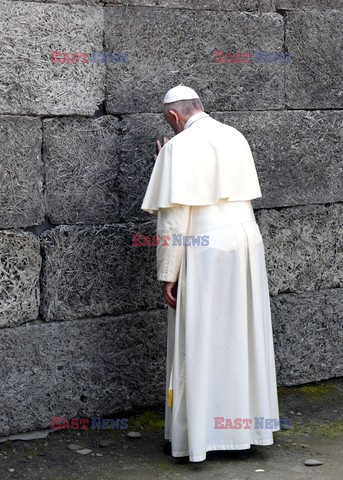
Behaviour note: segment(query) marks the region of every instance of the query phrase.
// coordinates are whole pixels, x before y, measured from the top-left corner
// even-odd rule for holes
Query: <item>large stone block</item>
[[[7,113],[57,115],[69,114],[92,115],[104,98],[104,63],[52,63],[52,51],[59,51],[63,53],[88,53],[102,49],[103,23],[103,10],[98,7],[53,5],[40,3],[2,0],[0,4],[0,41],[2,48],[0,63],[1,74],[0,83],[0,113]]]
[[[46,324],[25,325],[13,330],[7,329],[0,331],[0,343],[7,353],[1,364],[0,377],[4,392],[0,398],[0,435],[51,427],[51,416],[67,418],[108,415],[137,407],[152,406],[164,402],[167,323],[166,311],[158,310],[121,316]],[[311,292],[299,294],[284,294],[272,299],[273,328],[278,385],[295,385],[343,375],[342,342],[342,289],[334,289],[321,292]]]
[[[266,12],[275,10],[274,0],[221,0],[220,2],[217,0],[201,0],[203,1],[195,0],[103,0],[104,3],[129,6],[148,6],[170,8],[205,10],[239,11],[249,11],[247,12],[259,11]]]
[[[47,321],[73,319],[157,308],[164,306],[161,284],[157,279],[156,270],[156,247],[132,247],[133,234],[138,233],[151,236],[155,234],[155,221],[145,223],[139,224],[134,223],[98,226],[61,226],[43,233],[41,237],[44,256],[42,283],[42,297],[41,308],[43,316]]]
[[[292,108],[304,109],[308,108],[315,109],[342,108],[343,104],[342,86],[343,68],[343,58],[341,45],[337,39],[342,37],[343,12],[338,10],[330,10],[323,12],[315,11],[301,11],[287,14],[286,29],[286,47],[291,56],[292,60],[285,72],[286,103],[287,107]]]
[[[259,13],[194,11],[178,9],[166,11],[162,8],[119,7],[106,10],[105,21],[105,36],[104,49],[109,52],[128,52],[128,62],[124,64],[107,64],[107,93],[106,102],[107,110],[112,113],[150,112],[161,111],[161,103],[166,90],[180,83],[188,85],[195,89],[202,98],[206,109],[225,110],[274,109],[284,107],[284,70],[288,65],[272,63],[214,63],[214,51],[219,50],[231,53],[260,51],[283,52],[284,30],[283,17],[275,13]]]
[[[104,1],[102,0],[25,0],[26,2],[30,2],[49,3],[55,3],[69,5],[77,4],[88,5],[95,5],[100,3]],[[21,1],[19,0],[11,0],[14,1]]]
[[[155,218],[152,215],[145,212],[140,209],[154,164],[153,154],[156,153],[156,139],[159,138],[162,145],[162,138],[165,134],[169,139],[174,135],[173,131],[164,120],[162,114],[139,114],[135,115],[125,115],[121,123],[122,135],[120,148],[121,154],[121,162],[119,171],[120,189],[121,218],[124,220],[145,220],[149,221]]]
[[[0,269],[1,273],[0,278],[1,285],[0,302],[0,327],[12,327],[36,319],[39,312],[40,293],[39,286],[39,280],[41,264],[40,247],[39,240],[34,235],[30,233],[12,230],[2,230],[0,233]],[[1,355],[1,364],[6,359]],[[6,358],[12,358],[6,355]]]
[[[256,214],[256,219],[259,225],[264,242],[270,289],[272,295],[287,292],[313,291],[334,288],[343,287],[343,204],[334,204],[329,206],[319,205],[304,206],[277,210],[259,210]]]
[[[253,201],[254,208],[291,206],[293,205],[342,201],[342,144],[340,131],[343,124],[343,115],[341,111],[319,112],[295,112],[210,112],[212,117],[236,128],[243,133],[249,142],[254,158],[262,190],[262,197]],[[120,177],[121,215],[122,219],[151,219],[151,215],[142,212],[140,208],[153,167],[154,142],[164,134],[170,138],[173,134],[162,115],[154,114],[125,115],[121,123],[123,134],[121,145],[121,154]],[[136,138],[134,148],[132,144],[132,137]]]
[[[343,9],[343,0],[306,0],[305,2],[302,0],[275,0],[275,9],[294,10],[322,10]]]
[[[343,341],[342,329],[343,315],[343,288],[316,292],[310,292],[299,294],[284,294],[272,299],[271,305],[272,309],[274,340],[277,374],[277,381],[279,385],[295,385],[343,376],[343,351],[342,347]]]
[[[71,322],[57,322],[50,324],[26,325],[12,330],[8,329],[0,331],[0,343],[5,354],[1,360],[0,379],[2,392],[0,398],[0,434],[6,434],[51,427],[51,417],[58,416],[65,418],[100,416],[137,407],[151,406],[163,403],[165,394],[165,367],[167,328],[166,311],[160,310],[151,312],[133,314],[115,318],[111,317]]]
[[[253,201],[255,207],[277,207],[306,204],[312,204],[343,201],[343,166],[342,162],[343,150],[342,134],[343,128],[343,111],[284,111],[282,112],[246,112],[210,113],[213,117],[220,121],[236,128],[244,134],[250,144],[261,185],[262,197]]]
[[[119,161],[118,154],[118,121],[114,117],[104,116],[97,119],[75,119],[67,118],[43,120],[44,156],[46,175],[45,195],[47,207],[47,214],[51,223],[60,224],[86,223],[103,224],[118,221],[119,217],[119,207],[117,178]]]
[[[43,195],[43,166],[41,158],[41,145],[42,141],[41,122],[39,118],[2,116],[0,120],[0,228],[13,228],[24,227],[39,224],[44,218]]]

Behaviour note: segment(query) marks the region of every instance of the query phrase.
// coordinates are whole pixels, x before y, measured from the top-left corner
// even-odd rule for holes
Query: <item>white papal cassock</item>
[[[157,158],[141,208],[157,216],[157,235],[170,237],[169,245],[160,244],[157,248],[157,271],[159,280],[173,282],[177,281],[177,310],[168,307],[168,329],[165,418],[165,438],[171,440],[173,457],[188,456],[190,461],[195,462],[205,460],[207,451],[218,450],[248,449],[251,444],[268,445],[273,444],[273,432],[280,430],[273,339],[268,285],[263,242],[250,200],[262,196],[251,150],[246,139],[238,130],[215,120],[203,112],[194,115],[188,120],[183,131],[171,139],[161,150]],[[173,246],[173,235],[192,235],[184,244]]]

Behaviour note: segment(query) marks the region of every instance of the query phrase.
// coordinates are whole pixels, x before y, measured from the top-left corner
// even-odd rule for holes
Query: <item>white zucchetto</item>
[[[200,98],[197,94],[192,88],[181,85],[171,88],[165,95],[165,96],[163,100],[163,104],[171,103],[174,102],[182,100],[198,99]]]

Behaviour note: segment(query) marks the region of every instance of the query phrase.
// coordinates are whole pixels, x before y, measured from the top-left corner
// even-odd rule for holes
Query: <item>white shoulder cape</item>
[[[209,205],[216,204],[222,198],[232,201],[255,199],[262,196],[254,161],[249,145],[243,134],[233,127],[224,124],[215,120],[210,115],[197,120],[182,132],[176,135],[163,146],[156,160],[144,198],[141,209],[152,214],[157,214],[158,209],[180,205]]]

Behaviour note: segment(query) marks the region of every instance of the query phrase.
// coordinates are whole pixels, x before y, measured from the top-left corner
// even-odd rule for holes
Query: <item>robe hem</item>
[[[232,202],[238,202],[243,201],[254,200],[262,197],[262,193],[255,192],[257,193],[245,196],[233,197],[228,195],[218,196],[217,199],[198,201],[193,200],[184,198],[179,201],[170,201],[166,203],[161,202],[157,202],[152,206],[141,206],[140,209],[148,213],[156,216],[161,208],[170,208],[183,205],[188,206],[195,206],[195,207],[216,205],[219,201],[223,199]]]
[[[274,443],[274,439],[273,438],[269,439],[261,440],[256,439],[256,440],[252,439],[249,443],[235,444],[226,444],[210,445],[206,447],[205,453],[198,455],[189,455],[189,450],[179,451],[172,450],[172,456],[177,458],[182,457],[189,456],[189,462],[198,462],[206,460],[206,452],[210,451],[219,450],[240,450],[249,449],[252,444],[264,446],[272,445]],[[165,435],[165,440],[170,440],[169,435]],[[273,432],[280,431],[280,429],[276,429],[271,431]]]

